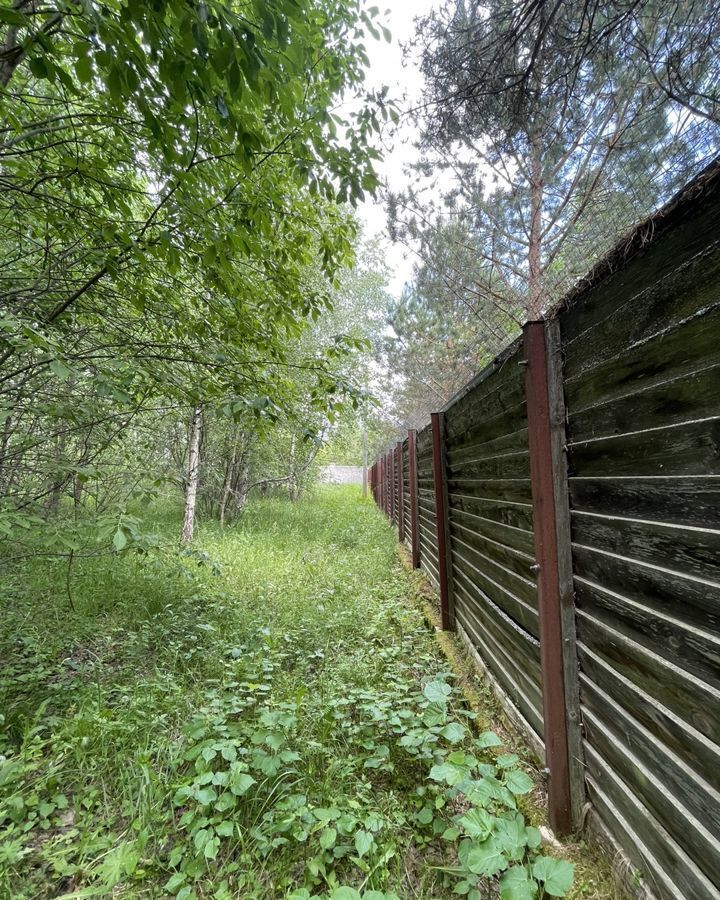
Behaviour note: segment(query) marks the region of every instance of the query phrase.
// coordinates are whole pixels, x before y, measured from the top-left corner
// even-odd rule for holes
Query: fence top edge
[[[684,219],[696,212],[698,203],[718,202],[720,198],[720,156],[718,156],[684,186],[665,204],[636,224],[558,301],[546,312],[541,321],[549,321],[557,318],[571,306],[577,304],[596,285],[613,275],[626,264],[640,251],[657,242],[669,231],[681,224]],[[456,393],[439,411],[447,412],[469,393],[501,367],[511,357],[522,348],[523,333],[513,339],[473,378]],[[418,433],[424,432],[429,426],[429,421]],[[523,332],[530,322],[525,321],[522,327]]]
[[[568,292],[547,311],[542,320],[546,322],[555,320],[571,307],[577,305],[596,286],[614,275],[626,265],[641,251],[656,243],[690,216],[697,213],[698,206],[720,201],[720,154],[675,194],[669,201],[632,227]],[[522,350],[523,332],[514,338],[443,406],[437,411],[446,413],[468,394],[502,367],[509,359]],[[415,428],[416,441],[429,430],[432,422],[428,421],[423,426]],[[524,322],[522,331],[530,323]]]

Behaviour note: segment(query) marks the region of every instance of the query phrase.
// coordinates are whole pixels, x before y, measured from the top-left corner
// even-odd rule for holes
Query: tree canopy
[[[353,261],[356,228],[351,206],[378,185],[372,136],[392,111],[383,97],[363,90],[366,34],[379,35],[372,17],[357,0],[275,0],[268,2],[39,3],[17,0],[0,10],[0,211],[3,272],[0,284],[0,401],[3,410],[0,461],[3,527],[7,532],[32,513],[47,514],[73,486],[76,500],[101,466],[138,445],[151,417],[172,410],[185,421],[189,409],[206,404],[233,421],[276,421],[297,403],[299,372],[303,379],[303,400],[320,411],[354,390],[338,369],[338,359],[358,346],[339,334],[331,346],[304,347],[303,330],[330,308],[338,272]]]

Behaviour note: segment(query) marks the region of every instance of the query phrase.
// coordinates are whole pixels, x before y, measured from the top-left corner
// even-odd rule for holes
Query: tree
[[[539,318],[543,311],[638,214],[644,212],[677,183],[659,177],[657,164],[650,175],[638,179],[639,172],[682,135],[673,130],[658,88],[649,81],[637,83],[637,50],[624,44],[619,33],[606,40],[605,52],[589,56],[579,68],[569,71],[565,62],[585,24],[582,4],[552,4],[539,4],[535,15],[519,27],[514,2],[491,0],[482,4],[451,3],[419,22],[426,90],[423,105],[417,114],[422,131],[422,148],[428,157],[418,169],[442,166],[455,177],[445,196],[445,217],[464,221],[477,236],[474,243],[485,269],[476,289],[489,301],[503,303],[523,298],[527,318]],[[417,207],[416,197],[409,195],[403,206]]]
[[[304,363],[290,358],[309,318],[327,310],[336,273],[352,260],[355,224],[346,206],[376,186],[370,137],[388,108],[383,98],[369,98],[344,120],[333,109],[344,93],[362,90],[365,29],[374,27],[358,3],[315,0],[235,3],[39,4],[18,0],[0,11],[0,208],[3,279],[0,284],[1,528],[7,531],[61,508],[66,492],[82,484],[116,484],[111,500],[86,491],[86,513],[106,515],[96,533],[116,533],[118,550],[127,545],[118,479],[109,477],[110,460],[126,453],[125,496],[131,496],[138,456],[153,449],[146,429],[153,419],[179,421],[198,405],[234,420],[272,420],[295,395],[288,373]],[[318,408],[337,387],[331,361],[324,357],[311,361]]]
[[[613,52],[619,44],[633,51],[629,59],[641,84],[649,79],[671,103],[715,124],[720,124],[720,28],[720,4],[714,0],[616,0],[611,4],[598,0],[583,0],[572,29],[567,34],[566,55],[559,61],[568,77],[576,77],[587,61],[599,55]],[[512,9],[512,27],[506,30],[496,46],[498,62],[516,45],[524,41],[527,34],[533,35],[533,52],[524,55],[520,70],[515,73],[519,91],[528,90],[536,77],[535,69],[539,59],[541,23],[551,23],[561,13],[561,4],[538,0],[519,0]]]
[[[202,425],[202,406],[198,405],[194,408],[189,430],[188,447],[188,461],[185,494],[185,502],[183,522],[181,533],[181,541],[185,544],[190,543],[193,536],[197,493],[199,476],[200,444]]]

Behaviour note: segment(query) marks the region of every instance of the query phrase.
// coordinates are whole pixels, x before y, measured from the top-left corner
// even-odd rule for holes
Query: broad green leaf
[[[233,795],[240,796],[244,795],[255,782],[255,779],[247,773],[239,773],[232,776],[229,786]]]
[[[358,830],[355,835],[355,848],[358,856],[361,858],[369,851],[373,844],[373,835],[364,830]]]
[[[521,866],[514,866],[504,872],[499,881],[500,893],[500,900],[533,900],[537,894],[537,885],[534,879],[530,877],[526,868]]]
[[[574,865],[564,860],[559,860],[546,856],[540,856],[534,861],[532,870],[533,876],[543,884],[544,891],[551,896],[564,897],[573,885]]]
[[[320,835],[320,845],[325,850],[329,849],[335,845],[337,833],[335,828],[325,828]]]
[[[176,872],[170,877],[162,888],[169,893],[173,894],[184,884],[187,879],[187,876],[185,872]]]
[[[342,886],[332,891],[331,895],[331,900],[362,900],[360,893],[352,887]]]
[[[214,836],[204,843],[203,853],[206,859],[215,860],[219,850],[220,842],[218,837]]]
[[[459,822],[466,834],[472,838],[479,840],[485,840],[490,834],[493,828],[495,818],[483,809],[476,808],[471,810],[459,819]]]
[[[432,703],[445,703],[452,691],[451,686],[442,681],[434,680],[425,685],[423,692],[425,697]]]
[[[521,814],[516,814],[513,818],[505,817],[497,818],[495,822],[495,839],[506,855],[511,859],[519,860],[523,858],[527,846],[528,836],[524,820]]]
[[[520,760],[517,754],[504,754],[497,756],[496,761],[497,766],[501,768],[510,768],[518,763]]]
[[[50,369],[56,377],[63,381],[67,380],[72,373],[70,368],[65,363],[58,359],[54,359],[49,364]]]
[[[22,27],[30,24],[30,19],[21,13],[13,9],[4,8],[0,8],[0,22],[2,22],[13,26]]]
[[[441,729],[440,734],[447,740],[452,743],[456,743],[460,742],[464,739],[466,732],[465,728],[458,723],[451,722]]]
[[[493,731],[486,731],[479,735],[475,742],[476,745],[481,748],[485,748],[501,746],[502,742],[498,736]]]
[[[443,763],[432,767],[429,774],[430,779],[440,782],[444,782],[451,786],[459,783],[465,778],[467,773],[465,769],[448,763]]]
[[[481,843],[473,843],[468,851],[465,864],[469,870],[475,874],[485,876],[493,876],[507,867],[507,861],[494,839],[490,837]]]
[[[505,773],[504,780],[506,786],[513,794],[520,795],[525,794],[532,790],[534,784],[532,780],[527,774],[520,770],[510,770]]]

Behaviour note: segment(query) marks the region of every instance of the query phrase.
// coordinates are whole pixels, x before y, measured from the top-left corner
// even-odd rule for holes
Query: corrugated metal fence
[[[409,436],[370,468],[374,498],[395,522],[415,561],[439,589],[444,627],[457,630],[493,682],[507,710],[548,768],[551,823],[560,833],[580,829],[589,821],[611,846],[621,848],[650,892],[663,900],[720,898],[720,295],[720,166],[715,165],[618,247],[544,323],[528,323],[522,335],[422,430]]]

